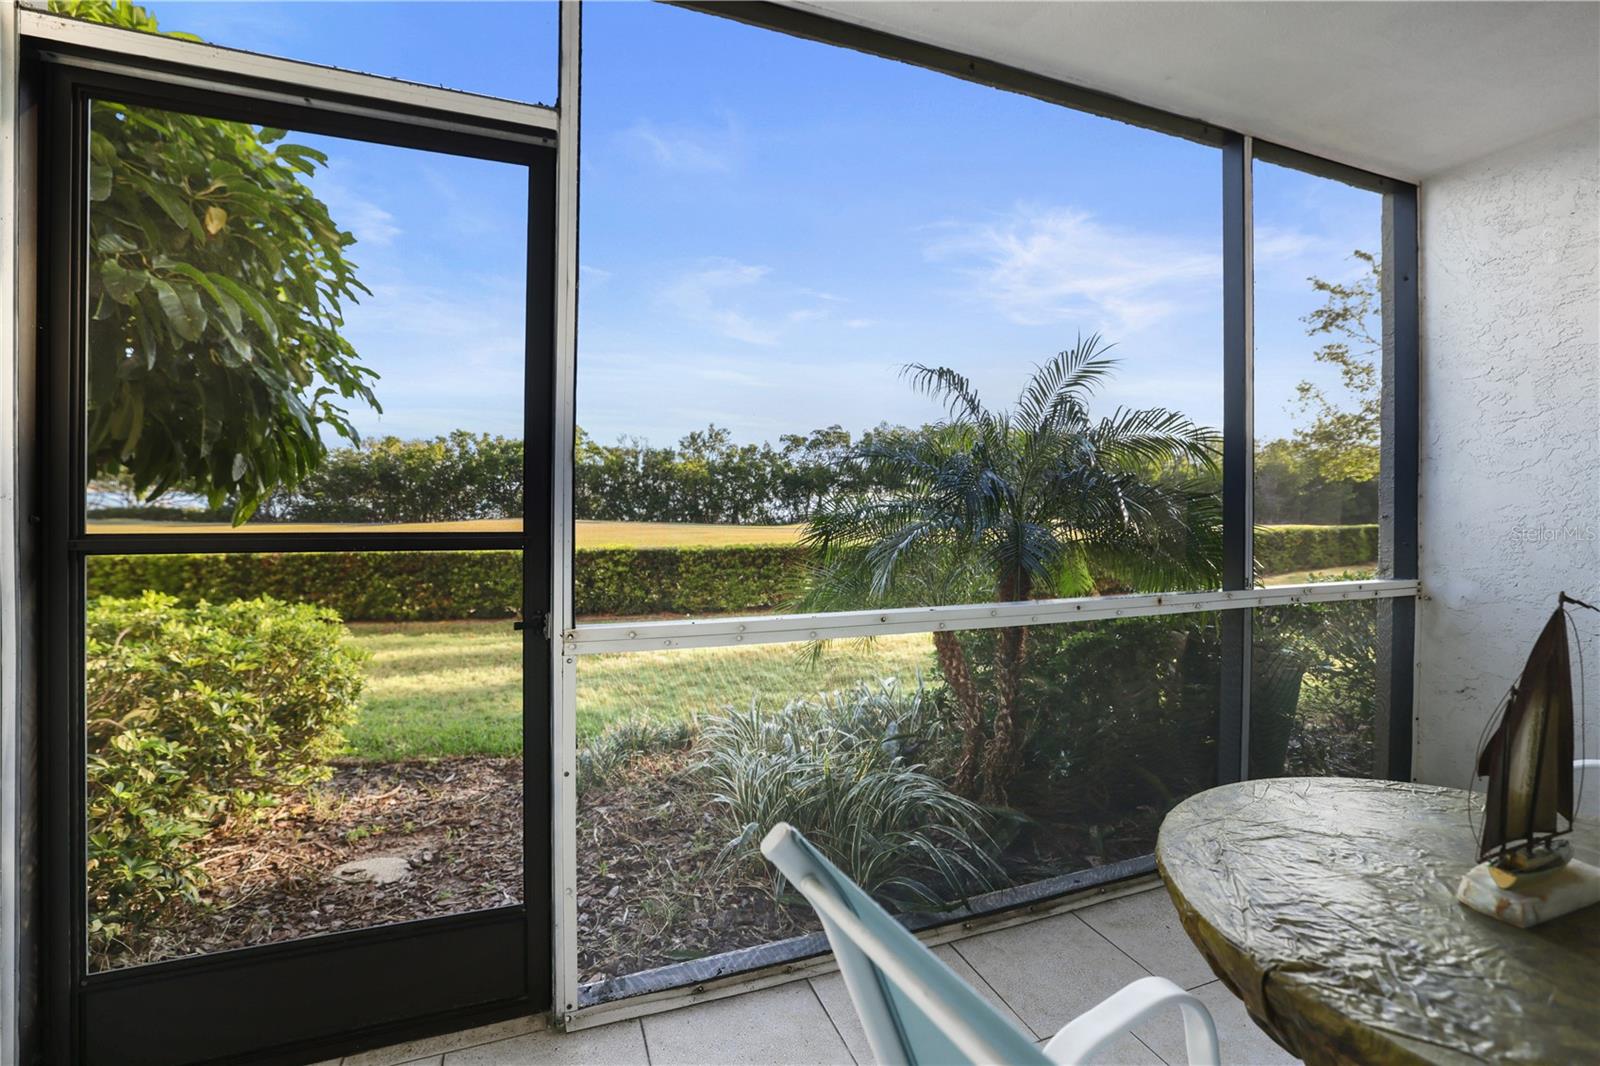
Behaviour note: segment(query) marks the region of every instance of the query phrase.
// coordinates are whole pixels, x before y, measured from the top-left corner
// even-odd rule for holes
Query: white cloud
[[[1293,261],[1313,251],[1320,251],[1328,242],[1324,239],[1320,240],[1300,230],[1261,225],[1253,229],[1253,255],[1256,263]]]
[[[362,363],[380,375],[372,385],[384,410],[381,416],[359,404],[349,404],[352,418],[363,434],[426,437],[460,428],[516,435],[521,434],[522,412],[525,304],[520,286],[504,279],[467,277],[458,288],[401,281],[371,282],[372,295],[346,308],[345,334],[360,355]]]
[[[657,303],[689,322],[706,327],[722,337],[753,345],[772,346],[781,343],[797,330],[841,324],[857,329],[868,320],[854,319],[840,324],[835,314],[836,307],[849,303],[845,298],[810,288],[793,286],[773,280],[771,268],[721,257],[703,261],[657,292]]]
[[[767,276],[770,268],[728,260],[716,260],[706,266],[683,275],[660,292],[659,298],[662,304],[685,318],[708,326],[727,338],[759,345],[771,345],[777,343],[778,331],[773,325],[760,322],[744,311],[728,304],[741,292],[747,292]]]
[[[739,156],[742,140],[740,129],[731,115],[724,115],[720,126],[686,125],[660,125],[648,119],[640,119],[620,134],[624,146],[664,170],[690,174],[724,173],[732,170]]]
[[[926,253],[932,260],[952,263],[972,281],[974,294],[998,308],[1009,319],[1025,326],[1072,322],[1084,328],[1124,334],[1149,326],[1198,298],[1213,298],[1221,275],[1220,247],[1102,224],[1090,212],[1060,207],[1020,207],[1008,217],[994,222],[941,227],[947,234],[927,246]]]
[[[355,192],[351,184],[343,180],[349,168],[336,161],[319,175],[315,183],[316,194],[328,207],[330,215],[338,227],[352,232],[360,244],[383,247],[388,246],[404,232],[393,214],[375,202]]]

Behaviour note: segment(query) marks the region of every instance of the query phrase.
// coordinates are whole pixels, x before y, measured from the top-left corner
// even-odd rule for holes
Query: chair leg
[[[1136,1024],[1172,1006],[1179,1007],[1183,1018],[1187,1055],[1190,1066],[1220,1066],[1220,1057],[1214,1021],[1205,1005],[1197,998],[1166,978],[1147,977],[1130,984],[1062,1028],[1044,1049],[1046,1056],[1061,1066],[1075,1066]]]

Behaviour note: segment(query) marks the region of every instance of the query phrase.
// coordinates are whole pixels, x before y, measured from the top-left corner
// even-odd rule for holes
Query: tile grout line
[[[808,977],[805,981],[808,988],[812,991],[813,995],[846,1051],[853,1066],[859,1066],[859,1063],[849,1046],[827,1006],[821,999],[813,980]]]
[[[1159,976],[1135,958],[1108,936],[1093,925],[1075,914],[1071,915],[1078,919],[1081,923],[1147,973],[1153,976]],[[1167,1060],[1139,1036],[1131,1030],[1127,1030],[1128,1035],[1144,1046],[1161,1062],[1165,1064]],[[1207,984],[1212,983],[1208,981],[1201,984]],[[1194,991],[1186,988],[1185,991]]]
[[[1104,939],[1119,951],[1144,969],[1153,976],[1159,976],[1132,956],[1112,939],[1093,925],[1080,917],[1079,919],[1086,926]],[[1192,992],[1196,989],[1221,979],[1214,974],[1197,984],[1192,986],[1179,985],[1186,991]],[[1079,916],[1073,911],[1074,918]],[[1093,908],[1083,908],[1086,910]],[[1175,979],[1173,983],[1177,983]]]
[[[1128,1035],[1147,1048],[1157,1061],[1167,1066],[1171,1066],[1163,1056],[1139,1036],[1128,1029]]]
[[[956,953],[973,971],[978,977],[1006,1007],[1028,1032],[1033,1034],[1036,1040],[1043,1040],[1051,1038],[1039,1036],[1037,1031],[990,981],[982,972],[960,949],[960,941],[950,941],[950,945]]]
[[[1072,917],[1077,918],[1084,926],[1102,939],[1149,976],[1159,976],[1124,949],[1108,936],[1086,921],[1073,914]]]
[[[644,1024],[645,1018],[641,1017],[634,1020],[638,1026],[645,1054],[645,1058],[646,1066],[653,1066],[649,1045],[648,1036]]]

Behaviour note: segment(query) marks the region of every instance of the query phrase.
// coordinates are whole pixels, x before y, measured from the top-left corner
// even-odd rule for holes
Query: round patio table
[[[1332,778],[1285,778],[1224,785],[1190,798],[1171,811],[1160,830],[1156,857],[1183,926],[1218,975],[1279,1044],[1308,1063],[1600,1063],[1600,904],[1524,931],[1467,909],[1453,898],[1459,878],[1476,862],[1476,842],[1468,820],[1482,805],[1463,790],[1394,782]],[[1600,823],[1580,819],[1573,835],[1575,854],[1591,864],[1600,860]]]

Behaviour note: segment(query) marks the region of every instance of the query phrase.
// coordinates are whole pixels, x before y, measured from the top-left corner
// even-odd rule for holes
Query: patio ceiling
[[[846,0],[803,0],[793,5],[851,23],[938,45],[1211,122],[1321,156],[1408,180],[1418,180],[1553,130],[1600,117],[1600,5],[1587,3],[1503,2],[1254,3],[1250,2],[863,3]]]

